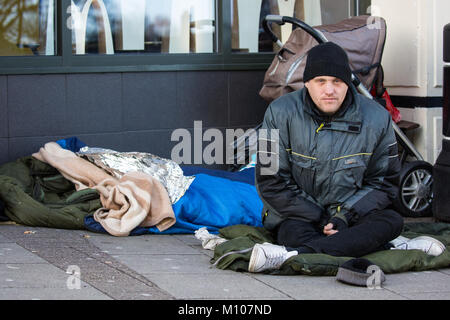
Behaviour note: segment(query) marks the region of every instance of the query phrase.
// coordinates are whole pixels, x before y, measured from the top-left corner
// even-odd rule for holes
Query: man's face
[[[318,76],[306,82],[305,84],[312,99],[316,106],[324,113],[328,115],[332,115],[338,111],[342,104],[346,96],[348,88],[347,84],[340,79],[335,77],[329,76]]]

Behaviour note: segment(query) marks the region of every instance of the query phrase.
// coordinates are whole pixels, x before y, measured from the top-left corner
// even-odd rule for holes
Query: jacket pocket
[[[334,171],[333,183],[341,189],[340,191],[344,193],[348,196],[348,193],[353,193],[362,188],[364,178],[364,174],[366,170],[366,165],[359,155],[354,157],[340,158],[335,160],[337,164]]]
[[[303,156],[299,156],[294,154],[290,154],[289,158],[291,165],[292,170],[292,175],[295,181],[301,189],[305,191],[308,195],[314,196],[315,175],[314,160],[313,158],[308,158]]]
[[[287,217],[283,217],[273,210],[271,210],[265,206],[263,208],[262,217],[262,221],[263,225],[267,230],[271,231],[276,230],[276,229],[286,218]]]

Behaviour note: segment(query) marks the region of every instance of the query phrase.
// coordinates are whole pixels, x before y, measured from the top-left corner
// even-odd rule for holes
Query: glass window
[[[274,45],[269,37],[264,31],[261,23],[266,15],[271,14],[294,17],[303,21],[312,26],[331,24],[336,23],[353,15],[355,0],[231,0],[232,12],[232,52],[239,52],[251,53],[260,52],[272,52],[280,49]],[[272,24],[273,31],[284,44],[292,31],[292,24],[286,24],[282,26]],[[367,6],[368,0],[361,0],[363,6]]]
[[[72,49],[74,54],[109,54],[146,53],[150,52],[159,53],[211,53],[217,51],[216,38],[216,11],[215,0],[79,0],[72,0],[71,10],[72,28]]]
[[[370,13],[371,0],[357,0],[356,3],[356,12],[358,12],[358,15],[364,15],[368,14],[370,15],[371,11]]]
[[[0,56],[16,56],[39,55],[54,55],[55,51],[54,4],[54,0],[0,0]]]

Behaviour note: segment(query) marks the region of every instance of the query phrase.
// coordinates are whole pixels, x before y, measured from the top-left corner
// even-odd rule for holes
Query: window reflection
[[[207,53],[216,52],[215,10],[215,0],[78,0],[72,0],[71,12],[72,24],[72,34],[73,54],[117,54],[153,52],[160,53]]]
[[[312,26],[328,24],[333,24],[350,17],[354,12],[353,0],[230,0],[232,12],[232,51],[243,53],[272,52],[279,49],[264,31],[261,24],[265,16],[271,14],[294,17],[303,21]],[[272,24],[273,31],[282,42],[285,43],[292,31],[292,24],[286,24],[282,26]],[[358,0],[359,8],[360,12],[364,12],[368,5],[370,5],[370,0]]]
[[[54,55],[54,0],[0,0],[0,56],[7,56],[42,55]]]

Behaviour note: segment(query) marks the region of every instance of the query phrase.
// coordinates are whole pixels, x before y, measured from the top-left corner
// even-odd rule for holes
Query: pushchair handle
[[[272,41],[276,43],[281,47],[283,46],[282,42],[278,38],[273,32],[270,26],[271,23],[276,23],[279,25],[283,25],[286,23],[290,23],[299,27],[305,31],[309,34],[319,43],[323,43],[328,41],[323,35],[320,31],[313,28],[302,21],[293,17],[276,15],[267,15],[263,20],[262,25],[265,32],[271,37]]]
[[[283,17],[278,15],[267,15],[263,20],[262,25],[264,30],[271,38],[272,42],[276,43],[280,48],[284,45],[283,44],[273,32],[270,26],[271,23],[276,23],[279,25],[283,25],[284,23],[282,20]]]

